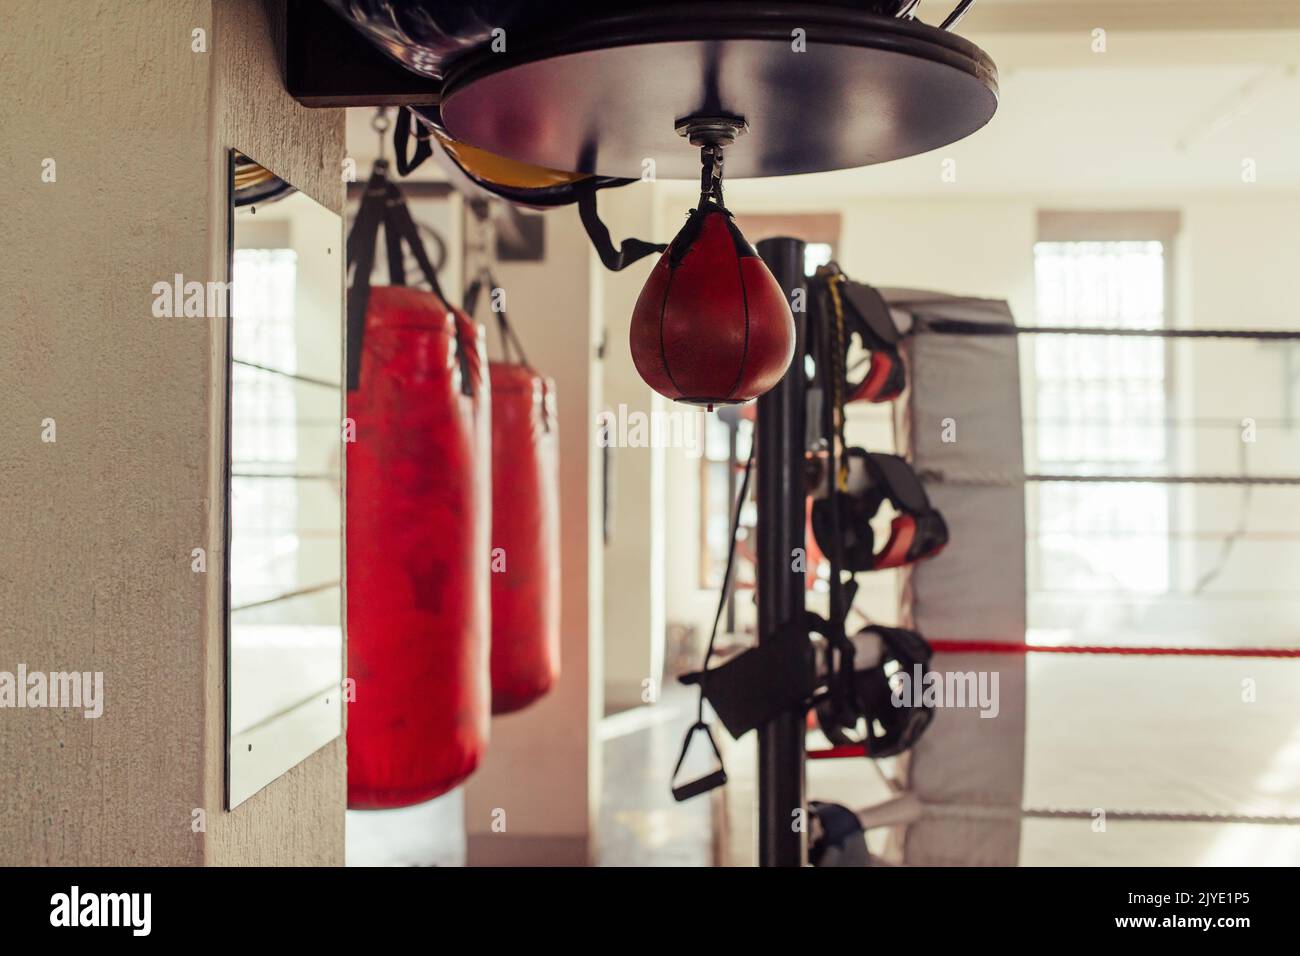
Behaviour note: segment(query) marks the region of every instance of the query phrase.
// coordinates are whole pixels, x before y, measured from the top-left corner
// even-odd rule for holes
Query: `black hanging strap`
[[[445,303],[446,299],[437,277],[437,271],[427,254],[421,236],[399,187],[388,178],[388,163],[381,159],[376,162],[348,236],[346,246],[351,279],[347,296],[347,379],[349,391],[357,390],[359,383],[365,328],[379,228],[383,227],[390,285],[406,286],[406,276],[403,243],[414,257],[424,278],[437,298]],[[468,351],[470,344],[464,341],[460,326],[456,323],[457,355],[460,368],[462,393],[473,395],[473,386]]]
[[[496,316],[503,360],[507,363],[522,365],[531,374],[540,380],[542,393],[542,427],[547,432],[551,432],[553,411],[548,393],[549,381],[537,371],[528,359],[503,306],[501,309],[491,309]],[[473,319],[481,291],[486,287],[491,295],[498,287],[496,281],[488,268],[484,266],[466,288],[462,301],[462,309]]]
[[[399,235],[407,244],[434,295],[445,305],[448,301],[438,281],[437,272],[426,252],[416,224],[396,183],[390,181],[388,185],[389,195],[385,225],[386,233]],[[466,342],[460,322],[453,320],[452,324],[456,338],[456,355],[460,376],[460,387],[462,395],[471,396],[475,393],[469,354],[475,343]],[[402,275],[390,277],[394,285],[405,285],[404,267],[402,267]]]
[[[394,198],[391,190],[396,187],[389,181],[385,196],[385,207],[384,230],[387,265],[390,285],[405,286],[405,261],[402,246],[402,236],[400,230],[392,223],[393,204],[401,200]]]
[[[605,267],[611,271],[620,271],[650,254],[663,252],[668,244],[653,243],[634,238],[625,239],[620,248],[615,248],[608,229],[599,217],[595,195],[601,184],[594,176],[574,184],[580,218],[592,244]]]
[[[698,681],[700,689],[696,721],[688,731],[683,743],[682,751],[673,774],[672,792],[675,799],[680,802],[723,785],[728,781],[718,748],[704,718],[704,712],[709,668],[714,654],[717,635],[723,613],[733,584],[734,565],[741,514],[746,501],[755,458],[753,442],[750,453],[735,503],[731,527],[730,546],[716,614]],[[694,737],[702,729],[705,733],[720,764],[717,770],[693,782],[677,785],[675,781]]]
[[[825,394],[831,399],[824,403],[822,429],[827,438],[827,492],[830,503],[831,546],[827,554],[830,566],[828,628],[825,637],[833,653],[827,656],[827,679],[830,692],[828,706],[819,708],[818,715],[823,731],[834,745],[857,743],[843,732],[843,724],[856,724],[857,711],[854,691],[855,647],[846,632],[846,619],[852,604],[852,596],[846,592],[843,576],[845,563],[842,513],[838,503],[840,492],[840,475],[844,452],[845,391],[843,387],[843,329],[838,315],[832,314],[829,287],[834,278],[826,278],[826,290],[819,298],[820,307],[812,319],[820,325],[820,353],[816,358],[817,371]]]
[[[521,343],[514,331],[504,308],[498,310],[494,308],[504,361],[520,364],[535,373],[535,369],[528,360]],[[470,317],[474,317],[479,297],[483,289],[487,287],[490,295],[498,287],[489,269],[483,268],[467,287],[462,300],[462,308]]]
[[[398,235],[406,244],[417,263],[432,292],[445,303],[447,299],[439,283],[436,268],[428,256],[417,226],[412,217],[403,195],[395,182],[389,181],[386,207],[385,230]],[[404,267],[399,254],[395,272],[390,272],[390,281],[395,285],[406,285]],[[395,265],[390,258],[390,266]]]
[[[603,264],[611,271],[619,271],[651,254],[663,252],[668,245],[630,238],[623,241],[621,248],[615,248],[608,229],[599,217],[596,201],[596,191],[604,186],[621,185],[633,181],[590,176],[575,183],[572,188],[584,227]],[[427,130],[424,136],[414,132],[416,144],[413,154],[408,157],[412,135],[412,111],[408,108],[400,108],[394,130],[394,145],[396,164],[399,174],[406,177],[433,154],[433,131]],[[527,190],[523,190],[512,200],[528,202]],[[537,190],[537,198],[540,203],[542,190]]]
[[[347,297],[347,382],[349,391],[358,389],[366,315],[370,294],[370,281],[379,229],[384,220],[388,195],[387,162],[380,160],[375,164],[347,239],[347,256],[352,275]]]
[[[672,793],[676,801],[681,802],[726,784],[727,776],[721,763],[722,759],[718,746],[707,723],[700,721],[693,725],[686,735],[681,753],[673,771]],[[706,737],[719,764],[718,768],[705,776],[682,784],[677,784],[676,781],[695,735],[702,731]]]
[[[414,153],[408,160],[407,156],[412,127],[412,111],[406,107],[399,107],[394,132],[394,144],[396,164],[399,174],[405,178],[432,155],[433,149],[431,143],[433,132],[428,130],[423,137],[416,133],[416,145]]]

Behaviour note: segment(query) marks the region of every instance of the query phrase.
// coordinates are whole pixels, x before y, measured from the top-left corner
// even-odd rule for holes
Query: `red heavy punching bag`
[[[475,769],[487,742],[489,716],[488,676],[490,424],[483,343],[472,320],[447,306],[440,293],[402,287],[400,248],[389,257],[393,286],[368,288],[377,227],[383,220],[391,252],[397,236],[407,241],[435,291],[436,277],[400,195],[376,168],[348,242],[356,272],[349,293],[349,416],[355,424],[355,439],[347,445],[347,547],[348,675],[355,680],[355,699],[348,708],[348,806],[361,809],[399,807],[434,798],[455,786]]]
[[[492,417],[492,483],[491,667],[492,713],[502,714],[520,710],[546,694],[558,679],[560,668],[560,610],[559,457],[555,385],[529,364],[503,310],[496,311],[504,360],[490,362]],[[486,272],[466,289],[465,309],[472,316],[481,288],[497,288]]]
[[[704,186],[698,206],[658,261],[639,297],[633,313],[630,336],[631,354],[640,376],[656,391],[673,400],[710,406],[746,402],[764,393],[779,382],[792,360],[795,344],[793,319],[786,297],[763,261],[740,232],[721,200],[721,151],[705,150]]]

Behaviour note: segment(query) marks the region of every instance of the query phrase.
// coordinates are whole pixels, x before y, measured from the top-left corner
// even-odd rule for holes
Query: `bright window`
[[[1029,470],[1042,475],[1164,475],[1170,458],[1166,384],[1168,376],[1165,342],[1160,338],[1036,335],[1032,342],[1031,423],[1026,433]],[[1164,484],[1045,482],[1031,486],[1031,590],[1048,594],[1122,591],[1163,594],[1171,588],[1169,490]],[[1049,241],[1034,246],[1038,326],[1138,328],[1162,327],[1166,320],[1166,247],[1161,241]]]
[[[299,585],[298,558],[299,484],[293,479],[298,469],[297,399],[292,375],[298,367],[295,321],[295,294],[298,266],[295,250],[284,248],[236,248],[233,261],[232,354],[237,357],[232,367],[232,460],[235,464],[231,493],[232,527],[239,529],[231,561],[242,570],[231,603],[236,607],[291,590]]]

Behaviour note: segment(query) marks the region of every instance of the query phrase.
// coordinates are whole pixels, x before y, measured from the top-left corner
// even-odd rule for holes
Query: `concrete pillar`
[[[465,786],[465,819],[469,865],[583,865],[592,862],[600,780],[600,749],[596,731],[602,714],[602,586],[601,471],[593,434],[601,391],[601,368],[598,361],[600,274],[574,208],[550,211],[544,215],[545,261],[494,265],[495,278],[505,291],[509,316],[533,366],[556,380],[560,434],[562,663],[560,680],[548,696],[523,711],[493,719],[487,757]],[[490,352],[498,355],[495,334],[489,333]]]
[[[604,398],[602,408],[613,416],[612,423],[643,415],[649,446],[617,442],[597,452],[608,459],[610,506],[610,537],[604,548],[605,569],[604,678],[607,711],[624,710],[657,698],[663,670],[665,634],[665,450],[649,423],[661,418],[668,403],[643,382],[632,361],[629,345],[630,320],[638,295],[659,255],[652,255],[618,273],[603,272]],[[602,215],[617,241],[629,236],[665,240],[654,183],[638,183],[601,193],[599,201]],[[619,430],[611,427],[610,436],[619,438]],[[667,428],[658,437],[669,437]]]
[[[301,109],[283,93],[273,41],[283,4],[253,0],[143,0],[129,4],[72,0],[10,0],[0,41],[3,76],[0,203],[6,211],[6,255],[0,263],[0,293],[11,321],[0,323],[0,385],[7,403],[0,424],[0,510],[5,527],[0,559],[0,670],[102,671],[105,696],[101,718],[53,709],[0,711],[0,761],[9,784],[0,790],[0,864],[341,864],[346,762],[340,737],[229,814],[223,810],[225,663],[221,614],[225,320],[152,317],[152,284],[178,274],[201,282],[226,280],[228,149],[236,146],[335,211],[342,211],[343,120],[341,111]],[[207,549],[207,573],[191,571],[191,550]],[[41,440],[47,418],[55,423],[55,442]]]

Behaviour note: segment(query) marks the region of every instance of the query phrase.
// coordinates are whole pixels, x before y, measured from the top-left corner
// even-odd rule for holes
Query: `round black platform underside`
[[[589,20],[548,33],[509,34],[507,52],[474,51],[449,69],[441,110],[442,120],[453,137],[499,155],[538,166],[632,178],[644,177],[651,159],[655,178],[698,178],[700,157],[674,130],[680,118],[700,114],[743,115],[750,130],[726,151],[727,178],[774,176],[858,167],[924,153],[964,138],[988,123],[997,107],[997,70],[987,55],[969,41],[933,27],[832,7],[744,4],[744,18],[728,4],[665,5],[654,11]],[[794,51],[795,29],[803,31],[807,52]]]

